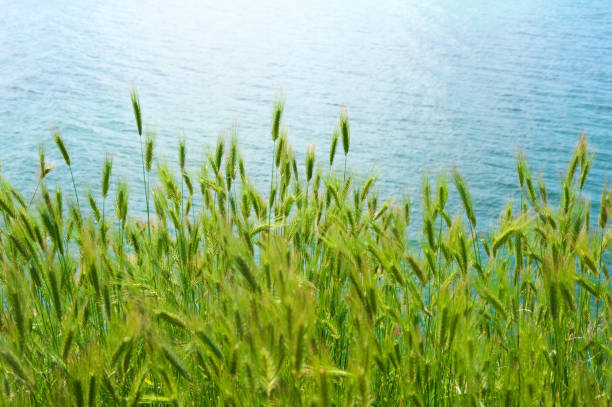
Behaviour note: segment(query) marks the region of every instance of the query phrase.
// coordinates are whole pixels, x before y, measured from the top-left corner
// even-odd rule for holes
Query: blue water
[[[69,144],[80,192],[98,191],[101,162],[105,152],[113,155],[116,175],[130,182],[134,207],[142,207],[138,140],[129,103],[129,89],[133,83],[140,90],[146,128],[157,133],[157,154],[167,162],[176,163],[177,137],[183,135],[188,141],[190,168],[197,172],[205,148],[214,144],[219,133],[237,123],[248,170],[259,185],[268,183],[271,142],[269,132],[273,99],[282,91],[286,99],[286,122],[297,154],[302,157],[308,143],[315,142],[321,163],[327,161],[329,138],[341,104],[348,107],[353,132],[348,166],[359,174],[380,173],[379,188],[382,194],[419,196],[421,173],[459,168],[467,177],[480,218],[485,224],[497,216],[507,198],[517,194],[514,158],[519,145],[526,151],[534,171],[555,190],[580,132],[585,131],[597,155],[586,191],[597,202],[604,179],[612,177],[612,5],[609,0],[577,1],[517,1],[509,2],[380,0],[376,2],[356,0],[266,1],[182,1],[146,0],[138,2],[108,1],[0,1],[0,163],[3,174],[28,193],[36,184],[39,143],[44,143],[57,165],[48,183],[68,187],[69,175],[51,141],[49,129],[58,126]]]

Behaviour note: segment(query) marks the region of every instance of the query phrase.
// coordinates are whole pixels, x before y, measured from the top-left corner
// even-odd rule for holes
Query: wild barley
[[[188,380],[190,379],[190,375],[187,368],[183,362],[179,358],[176,354],[168,345],[162,344],[161,349],[163,354],[167,360],[184,378]]]
[[[584,185],[588,176],[593,159],[590,157],[586,159],[584,165],[581,165],[581,173],[579,185],[580,190],[584,189]]]
[[[337,147],[339,136],[338,129],[339,128],[335,127],[332,134],[330,149],[329,161],[330,171],[333,166],[333,163],[335,158]]]
[[[460,196],[467,217],[470,223],[471,231],[472,232],[473,246],[474,253],[479,265],[481,263],[476,230],[476,218],[472,202],[471,196],[468,191],[465,180],[459,172],[456,169],[453,173],[453,179],[457,190]],[[529,186],[530,178],[527,178]]]
[[[407,259],[411,267],[416,275],[423,286],[425,286],[427,281],[425,272],[424,271],[421,267],[419,263],[409,254],[407,254]]]
[[[116,217],[120,220],[122,229],[125,229],[127,219],[128,207],[128,198],[127,185],[124,183],[120,183],[117,189],[116,212]]]
[[[306,202],[308,199],[308,194],[310,182],[312,178],[313,174],[314,167],[315,161],[315,148],[312,144],[307,147],[305,163],[306,169],[307,188],[306,191]]]
[[[186,323],[182,321],[180,317],[176,315],[166,311],[156,311],[156,316],[159,320],[163,320],[170,324],[175,326],[183,330],[188,330]]]
[[[179,167],[181,171],[181,173],[183,173],[185,169],[186,157],[186,141],[184,137],[180,137],[182,138],[179,138],[178,153],[179,159]]]
[[[233,180],[236,178],[236,169],[238,158],[238,151],[237,138],[235,134],[231,140],[229,153],[226,159],[226,169],[225,173],[226,177],[226,183],[228,194],[231,194],[231,188]]]
[[[475,228],[476,226],[476,217],[474,211],[471,197],[469,193],[464,179],[458,171],[454,171],[453,175],[453,179],[455,183],[456,188],[460,196],[465,211],[468,219],[472,227]]]
[[[608,186],[604,185],[600,206],[600,213],[598,223],[599,226],[602,230],[606,228],[607,222],[609,218],[610,210],[612,203],[612,189],[607,191],[607,187]]]
[[[517,153],[516,163],[517,171],[519,179],[519,184],[522,190],[526,176],[526,159],[524,154],[519,150],[518,155]]]
[[[97,222],[99,222],[101,218],[101,215],[95,200],[91,194],[90,192],[88,195],[88,199],[95,218]]]
[[[145,160],[149,163],[149,168],[148,173],[150,170],[150,161],[148,158],[150,153],[150,155],[152,160],[153,146],[152,141],[149,154],[149,147],[147,142],[147,161],[145,158],[142,136],[143,135],[142,122],[142,113],[140,99],[136,88],[132,88],[130,95],[132,106],[138,133],[141,153],[141,157],[143,181],[145,191],[145,198],[147,214],[147,223],[149,238],[149,245],[150,243],[150,226],[149,197],[149,192],[147,180],[145,173]]]
[[[507,318],[507,313],[502,303],[497,296],[492,293],[486,288],[482,288],[480,294],[495,310],[497,312],[501,315],[504,319]]]
[[[101,188],[103,200],[102,212],[102,216],[101,233],[103,238],[103,242],[106,242],[105,235],[106,237],[105,208],[105,203],[108,193],[110,185],[110,180],[112,168],[112,158],[107,155],[104,162],[103,166]]]
[[[533,184],[531,176],[528,172],[526,173],[525,182],[527,187],[528,195],[528,196],[531,201],[532,205],[537,206],[537,198]]]
[[[510,227],[505,230],[499,235],[494,239],[492,247],[493,255],[494,256],[500,247],[505,244],[508,239],[514,234],[517,232],[517,228]]]
[[[242,184],[245,185],[247,182],[247,178],[244,161],[243,160],[241,156],[238,161],[239,175],[240,175]]]
[[[278,139],[281,126],[282,115],[284,108],[284,101],[282,97],[283,96],[279,96],[274,105],[273,110],[273,116],[271,133],[272,139],[274,142]]]
[[[62,350],[62,357],[66,362],[68,358],[72,348],[74,336],[74,331],[73,329],[69,329],[66,335],[66,337]]]
[[[142,119],[141,106],[139,96],[136,88],[132,88],[130,92],[130,97],[134,115],[137,128],[138,135],[142,137]]]
[[[274,105],[273,114],[271,134],[273,142],[272,157],[272,162],[270,184],[270,190],[271,192],[273,187],[274,181],[274,172],[276,152],[276,142],[279,137],[281,125],[282,116],[284,108],[284,101],[280,95]],[[268,213],[268,224],[270,224],[270,217],[271,209]]]
[[[220,136],[217,141],[216,149],[215,152],[213,168],[214,168],[215,172],[218,172],[221,168],[221,163],[223,158],[225,143],[224,138]]]
[[[287,129],[285,127],[281,133],[281,134],[278,140],[274,157],[274,164],[277,169],[279,170],[282,159],[284,158],[288,135]]]
[[[250,288],[255,291],[258,291],[259,287],[250,269],[245,260],[241,256],[237,256],[235,260],[238,270],[245,278],[249,284]]]
[[[344,169],[344,180],[346,177],[346,170],[347,158],[349,150],[350,144],[350,127],[348,115],[348,111],[344,108],[340,109],[339,122],[339,126],[342,137],[342,143],[344,151],[345,158]]]
[[[217,359],[222,360],[223,360],[223,355],[216,343],[203,331],[199,329],[196,333],[197,337],[205,344]]]
[[[107,155],[104,162],[103,167],[101,189],[103,198],[107,197],[110,184],[110,179],[112,168],[112,158]]]
[[[291,166],[293,170],[293,175],[296,181],[300,180],[299,179],[299,174],[297,164],[297,162],[293,148],[290,153]]]
[[[152,166],[154,151],[154,139],[152,136],[148,135],[146,140],[145,157],[145,172],[150,173]]]

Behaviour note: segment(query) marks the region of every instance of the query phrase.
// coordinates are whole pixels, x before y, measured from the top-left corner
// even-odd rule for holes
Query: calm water
[[[32,191],[36,182],[38,145],[43,142],[59,165],[62,161],[53,147],[48,130],[55,125],[62,130],[71,151],[80,191],[98,190],[100,167],[105,151],[114,155],[116,175],[127,178],[132,187],[133,206],[140,205],[139,148],[128,95],[132,82],[140,89],[146,126],[157,133],[158,154],[170,163],[176,162],[177,136],[186,136],[193,169],[199,166],[204,149],[214,143],[220,131],[237,122],[249,172],[260,185],[267,184],[271,143],[269,132],[272,102],[280,90],[286,95],[286,119],[295,149],[301,158],[308,143],[316,143],[321,161],[327,161],[329,139],[340,105],[348,106],[352,124],[352,144],[348,167],[362,174],[381,173],[380,191],[386,194],[419,196],[420,174],[458,167],[468,179],[483,224],[495,217],[507,198],[517,194],[514,157],[519,144],[527,153],[533,169],[555,188],[580,131],[586,131],[597,154],[587,191],[597,202],[604,179],[612,177],[612,6],[608,0],[597,1],[433,2],[403,0],[355,1],[179,1],[147,0],[136,2],[0,1],[0,164],[5,175],[26,191]],[[69,172],[60,164],[48,181],[52,184],[69,183]]]

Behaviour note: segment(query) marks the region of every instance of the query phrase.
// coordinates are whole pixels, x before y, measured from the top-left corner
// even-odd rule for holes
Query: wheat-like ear
[[[612,189],[608,189],[607,184],[605,182],[602,192],[601,200],[600,205],[600,211],[598,221],[598,225],[603,231],[606,227],[610,214],[610,209],[612,205]]]
[[[218,172],[221,168],[221,164],[224,152],[224,147],[225,143],[224,139],[221,135],[218,139],[214,158],[214,168],[215,172]]]
[[[228,169],[233,180],[236,176],[236,167],[238,160],[238,142],[236,134],[233,134],[230,141],[230,147],[229,154],[227,158],[228,162]]]
[[[70,158],[67,149],[61,136],[59,132],[57,130],[53,132],[53,136],[56,144],[61,153],[64,160],[67,165],[70,166],[71,164]]]
[[[525,180],[526,174],[526,160],[525,155],[522,150],[519,149],[516,158],[516,167],[519,180],[519,184],[521,188],[523,188]]]
[[[284,99],[280,95],[274,105],[274,106],[271,135],[274,142],[278,139],[281,126],[282,115],[284,108]]]
[[[332,168],[335,157],[337,148],[337,146],[339,137],[338,130],[337,126],[336,126],[333,131],[332,136],[330,149],[329,164]]]
[[[126,182],[120,182],[117,191],[116,214],[121,223],[121,225],[124,229],[127,220],[128,200],[128,191]]]
[[[282,131],[276,147],[275,156],[275,164],[276,168],[279,168],[281,163],[281,159],[282,159],[285,152],[287,141],[288,136],[288,132],[286,128],[285,127]]]
[[[42,179],[45,169],[46,164],[45,161],[45,152],[43,146],[41,145],[43,144],[39,145],[39,179]]]
[[[440,212],[444,211],[446,203],[448,199],[448,187],[446,179],[446,177],[442,175],[438,179],[438,193],[437,208]]]
[[[186,141],[184,137],[180,137],[182,138],[179,138],[178,153],[179,159],[179,166],[181,170],[181,172],[184,172],[186,159]]]
[[[136,88],[132,88],[130,93],[130,97],[133,109],[135,119],[139,136],[142,136],[142,120],[141,105],[138,93]]]
[[[53,168],[53,164],[50,164],[46,163],[44,146],[43,148],[42,143],[39,147],[39,159],[40,167],[39,180],[43,180]]]
[[[151,171],[154,153],[154,139],[150,136],[151,135],[147,136],[145,152],[145,168],[147,172]]]
[[[471,196],[469,192],[465,181],[462,175],[455,169],[453,172],[453,178],[457,191],[458,191],[469,221],[474,229],[476,226],[476,219],[473,207]]]
[[[340,110],[339,123],[339,127],[341,132],[342,138],[342,142],[345,155],[347,155],[349,151],[350,143],[350,126],[349,122],[348,111],[345,107]]]
[[[299,175],[295,153],[292,149],[291,152],[290,157],[291,163],[291,167],[292,167],[295,180],[298,181],[299,179]]]
[[[315,162],[315,148],[314,144],[310,144],[307,148],[306,155],[306,175],[307,181],[308,183],[312,179],[314,166]]]
[[[581,165],[581,174],[579,184],[580,191],[584,188],[584,185],[588,176],[593,160],[593,159],[592,155],[585,159],[585,161],[583,165]]]
[[[90,206],[93,212],[94,217],[97,222],[99,222],[101,217],[100,211],[91,193],[90,193],[87,195]]]
[[[343,107],[340,111],[338,122],[338,126],[341,134],[343,147],[345,156],[344,164],[343,181],[346,179],[347,159],[350,146],[350,127],[349,122],[348,113],[347,109]]]
[[[103,166],[102,181],[102,195],[105,199],[107,196],[110,184],[110,180],[112,168],[112,160],[111,156],[107,155],[104,162]]]
[[[182,360],[178,356],[168,345],[162,343],[161,347],[162,353],[170,364],[178,373],[186,379],[190,381],[190,375],[188,370],[186,366]]]
[[[576,148],[576,152],[580,160],[580,164],[583,168],[588,160],[587,141],[587,137],[586,133],[582,132],[581,134],[580,132],[578,144]]]

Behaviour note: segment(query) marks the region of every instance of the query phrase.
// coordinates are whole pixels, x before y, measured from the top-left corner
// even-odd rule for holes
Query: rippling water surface
[[[497,215],[507,197],[517,194],[514,160],[518,145],[526,151],[534,171],[555,188],[580,131],[585,131],[597,154],[587,192],[597,201],[605,178],[612,177],[612,7],[608,0],[487,2],[465,1],[424,2],[407,0],[351,1],[180,1],[145,0],[140,2],[48,1],[0,2],[0,164],[5,175],[27,192],[33,191],[36,182],[38,145],[43,142],[58,163],[62,162],[52,145],[49,129],[56,126],[63,132],[71,151],[80,192],[98,191],[100,168],[105,152],[113,154],[116,175],[127,178],[132,187],[133,207],[142,207],[139,180],[139,147],[127,94],[132,83],[140,89],[146,127],[157,133],[158,154],[170,163],[176,162],[177,136],[186,136],[193,171],[200,165],[203,150],[214,143],[220,131],[238,122],[243,152],[249,171],[260,186],[269,182],[271,104],[280,90],[286,97],[286,120],[296,152],[302,157],[308,143],[316,143],[321,161],[326,161],[331,131],[341,105],[348,106],[353,131],[349,167],[360,174],[381,173],[380,192],[399,196],[407,191],[418,197],[422,172],[434,173],[457,166],[468,179],[479,214],[487,222]],[[71,178],[60,164],[48,182],[63,185]]]

